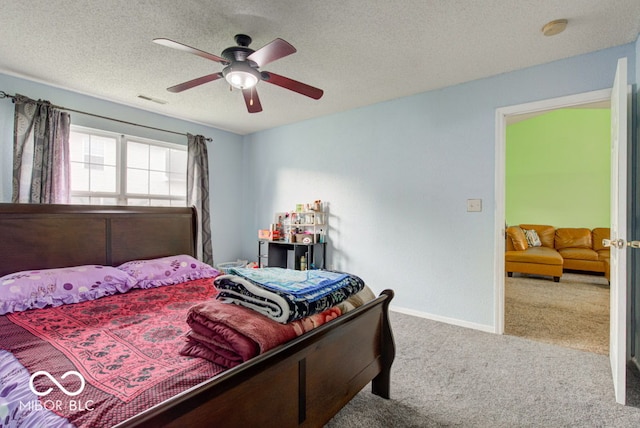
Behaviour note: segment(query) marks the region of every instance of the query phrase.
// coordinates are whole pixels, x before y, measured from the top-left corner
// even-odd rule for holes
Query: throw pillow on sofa
[[[542,246],[542,244],[540,239],[535,229],[523,229],[524,234],[526,238],[527,243],[529,247],[537,247]]]

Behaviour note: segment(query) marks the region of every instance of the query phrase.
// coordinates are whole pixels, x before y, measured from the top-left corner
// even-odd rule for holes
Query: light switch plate
[[[482,210],[482,199],[468,199],[467,202],[467,211],[470,212],[481,212]]]

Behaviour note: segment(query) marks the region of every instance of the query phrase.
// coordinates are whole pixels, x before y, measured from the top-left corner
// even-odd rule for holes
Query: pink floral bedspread
[[[32,373],[40,370],[47,371],[54,378],[60,380],[62,375],[69,370],[77,370],[84,378],[87,385],[80,395],[73,397],[66,395],[45,376],[34,378],[35,388],[42,392],[52,386],[52,393],[39,399],[61,404],[53,410],[77,426],[111,426],[219,373],[224,368],[202,359],[182,356],[178,353],[184,345],[184,335],[189,329],[186,321],[188,309],[196,304],[214,298],[216,291],[210,278],[144,290],[136,290],[91,301],[52,308],[27,311],[0,317],[0,330],[3,334],[0,347],[9,351]]]

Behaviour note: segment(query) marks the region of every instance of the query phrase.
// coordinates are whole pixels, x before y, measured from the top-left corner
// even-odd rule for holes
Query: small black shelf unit
[[[258,240],[258,262],[261,267],[279,267],[300,270],[300,257],[305,255],[308,269],[326,269],[326,243],[295,243],[283,241]]]

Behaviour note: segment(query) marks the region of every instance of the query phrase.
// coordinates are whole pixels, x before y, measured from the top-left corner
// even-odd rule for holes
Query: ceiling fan
[[[204,76],[167,88],[168,91],[176,93],[213,81],[223,78],[233,87],[241,90],[249,113],[256,113],[263,110],[255,87],[260,80],[264,81],[298,93],[317,100],[323,96],[323,90],[283,76],[267,71],[260,71],[259,68],[279,59],[296,52],[295,47],[279,37],[256,51],[248,47],[252,40],[249,36],[240,33],[234,37],[238,46],[229,47],[222,51],[221,56],[214,55],[172,40],[164,38],[152,39],[155,43],[186,52],[217,62],[225,66],[222,71]]]

